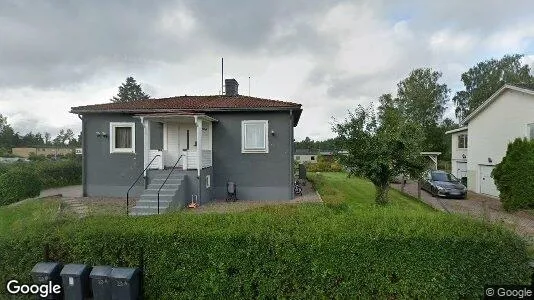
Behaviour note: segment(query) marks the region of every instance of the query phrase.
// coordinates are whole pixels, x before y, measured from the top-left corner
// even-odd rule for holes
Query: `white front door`
[[[191,151],[196,151],[197,147],[196,134],[196,126],[193,124],[179,124],[179,137],[180,151],[181,155],[186,155],[186,152]],[[183,157],[180,162],[180,166],[183,166]]]
[[[495,166],[480,165],[480,193],[497,197],[499,196],[499,192],[494,182],[494,180],[491,176],[491,173]]]
[[[467,177],[467,162],[457,162],[456,165],[457,165],[456,176],[457,178],[461,179],[465,177]]]

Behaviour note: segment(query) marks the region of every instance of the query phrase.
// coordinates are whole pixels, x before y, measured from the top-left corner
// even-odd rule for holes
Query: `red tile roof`
[[[153,112],[194,111],[241,110],[245,110],[294,109],[300,109],[301,105],[297,103],[266,99],[239,95],[233,96],[216,95],[214,96],[182,96],[157,99],[141,100],[123,103],[108,103],[74,107],[70,108],[72,113],[112,112],[129,112],[148,113]]]

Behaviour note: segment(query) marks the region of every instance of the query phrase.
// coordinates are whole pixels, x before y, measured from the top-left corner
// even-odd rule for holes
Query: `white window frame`
[[[468,135],[466,134],[460,134],[458,135],[458,139],[457,148],[460,149],[467,149],[468,147]],[[465,136],[463,143],[464,144],[463,146],[465,147],[460,147],[460,139]]]
[[[110,153],[135,153],[135,123],[133,122],[110,122],[110,132],[109,136],[110,146]],[[132,147],[130,148],[116,148],[115,145],[115,128],[117,128],[118,127],[130,127],[132,136],[131,139],[131,143]]]
[[[534,140],[534,137],[532,137],[530,136],[531,128],[532,127],[534,127],[534,123],[531,123],[527,124],[527,139],[532,140]]]
[[[242,131],[241,136],[242,134],[242,148],[241,146],[242,153],[269,153],[269,137],[268,139],[269,133],[268,120],[243,120],[242,123],[241,127]],[[255,124],[253,125],[262,124],[264,127],[264,143],[265,147],[263,148],[259,148],[249,149],[245,147],[246,143],[245,144],[246,134],[246,126],[250,124]]]
[[[210,175],[206,175],[206,188],[210,188],[211,186],[211,177]]]

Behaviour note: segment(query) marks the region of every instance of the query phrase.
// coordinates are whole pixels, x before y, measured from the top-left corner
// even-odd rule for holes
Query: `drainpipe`
[[[86,129],[86,121],[81,114],[78,114],[78,117],[82,122],[81,142],[82,154],[82,196],[85,197],[87,196],[87,184],[86,186],[87,175],[86,177],[87,167],[86,169],[87,162],[86,158],[87,152],[85,148],[86,144],[86,133],[85,135]]]
[[[293,199],[294,194],[293,189],[293,141],[294,137],[293,128],[293,113],[291,109],[289,111],[290,119],[289,130],[290,134],[289,151],[289,166],[290,186],[290,198],[288,199]]]
[[[198,190],[198,201],[201,202],[201,180],[202,158],[202,119],[195,115],[194,119],[196,126],[197,149],[197,170]]]

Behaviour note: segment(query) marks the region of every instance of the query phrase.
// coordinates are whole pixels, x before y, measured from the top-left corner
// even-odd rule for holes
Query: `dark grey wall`
[[[84,191],[87,196],[110,196],[125,197],[128,188],[143,169],[143,128],[138,118],[134,118],[130,115],[118,114],[88,114],[83,117],[85,125],[85,131],[83,155],[85,170],[84,169],[85,182]],[[135,133],[135,147],[136,153],[110,153],[110,141],[109,130],[110,122],[136,122]],[[135,187],[131,191],[130,195],[137,196],[144,190],[144,180],[141,178]],[[96,132],[103,132],[107,133],[107,137],[97,137]]]
[[[293,139],[293,118],[289,111],[280,112],[233,112],[209,114],[219,121],[213,123],[213,167],[202,170],[201,179],[201,202],[204,203],[213,199],[224,199],[226,195],[226,182],[232,181],[237,183],[238,199],[245,200],[287,200],[293,197],[292,179]],[[122,114],[88,114],[84,116],[84,140],[84,193],[88,196],[113,196],[124,197],[128,188],[143,169],[143,128],[138,118]],[[265,154],[253,153],[241,154],[241,124],[242,120],[269,120],[269,153]],[[136,122],[136,153],[110,153],[109,126],[110,122]],[[198,180],[195,171],[188,171],[187,188],[185,194],[186,202],[190,201],[191,194],[198,194]],[[152,123],[151,149],[162,149],[161,124]],[[131,193],[133,197],[140,195],[144,188],[144,182],[141,178]],[[204,188],[207,174],[211,175],[211,188]],[[108,137],[96,137],[96,131],[108,133]]]
[[[197,170],[183,170],[175,169],[172,174],[178,173],[182,173],[186,175],[184,181],[177,199],[175,199],[177,207],[183,207],[188,205],[191,201],[193,195],[199,195],[199,183],[197,176],[198,175]],[[200,194],[201,194],[199,198],[200,204],[206,203],[212,200],[212,187],[208,188],[206,186],[206,176],[210,175],[212,183],[213,181],[213,169],[210,167],[201,170],[200,182],[202,189],[200,190]],[[166,170],[148,170],[147,175],[149,183],[155,178],[159,175],[164,174],[165,177],[170,173],[170,169]]]
[[[238,112],[214,113],[209,115],[219,121],[213,123],[213,175],[212,179],[213,197],[217,199],[224,199],[226,195],[226,181],[234,181],[237,185],[238,199],[249,200],[285,200],[293,198],[292,183],[292,142],[293,136],[292,117],[288,111],[281,112]],[[242,120],[269,120],[269,153],[264,154],[254,153],[241,154],[241,124]],[[275,131],[274,137],[270,132]]]

